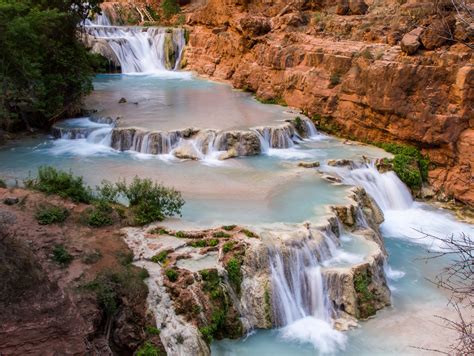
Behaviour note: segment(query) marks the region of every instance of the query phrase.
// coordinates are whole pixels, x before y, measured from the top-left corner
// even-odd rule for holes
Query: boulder
[[[18,203],[19,203],[19,199],[15,197],[8,197],[4,199],[3,202],[6,205],[10,205],[8,206],[14,205]]]
[[[403,51],[409,55],[411,55],[415,54],[418,49],[421,45],[420,38],[424,30],[422,27],[418,27],[404,35],[400,43],[402,51]]]
[[[356,15],[363,15],[367,13],[368,7],[364,0],[352,0],[350,1],[349,2],[349,6],[351,14]]]
[[[320,167],[320,163],[319,161],[315,161],[313,162],[300,162],[298,163],[298,167],[309,168],[315,168]]]

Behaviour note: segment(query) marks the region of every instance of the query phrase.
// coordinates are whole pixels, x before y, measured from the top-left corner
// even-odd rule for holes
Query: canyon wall
[[[209,0],[193,2],[183,9],[190,34],[185,56],[187,68],[212,79],[229,81],[234,87],[255,92],[257,97],[299,108],[314,118],[321,127],[341,136],[368,142],[395,142],[415,145],[431,158],[432,165],[429,175],[429,181],[442,198],[453,198],[472,206],[474,202],[474,128],[473,104],[474,94],[474,74],[471,49],[464,44],[439,40],[443,35],[432,30],[439,16],[429,2],[408,1],[401,5],[399,1],[367,1],[365,8],[363,1],[338,2],[320,1],[281,1]],[[401,50],[400,39],[415,28],[424,33],[421,38],[415,38],[417,53],[409,56]],[[450,24],[459,41],[472,41],[472,34],[457,21]]]

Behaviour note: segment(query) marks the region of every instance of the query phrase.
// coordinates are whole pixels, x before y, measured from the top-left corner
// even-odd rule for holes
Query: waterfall
[[[261,148],[262,152],[267,152],[271,149],[283,149],[290,148],[294,146],[294,141],[293,139],[296,133],[294,127],[290,124],[274,127],[267,127],[257,128],[253,130],[258,134],[261,144]]]
[[[89,42],[92,44],[95,42],[102,41],[112,50],[120,64],[122,73],[152,73],[167,70],[179,70],[185,42],[184,30],[179,28],[173,28],[114,26],[110,25],[110,21],[105,14],[103,15],[97,15],[93,21],[88,20],[83,24],[84,32],[90,37]],[[104,55],[108,52],[102,49],[100,53]],[[90,45],[94,49],[94,45]]]
[[[283,250],[273,247],[269,248],[271,278],[272,286],[272,305],[275,325],[281,327],[281,334],[284,339],[302,342],[310,342],[323,353],[332,352],[339,348],[343,348],[346,336],[332,328],[332,317],[334,310],[329,300],[325,280],[322,273],[320,261],[328,258],[335,245],[331,238],[326,238],[322,249],[318,246],[313,246],[313,241],[306,239],[291,246],[285,246]]]
[[[413,199],[411,194],[407,187],[400,180],[394,172],[380,173],[375,166],[374,162],[367,164],[363,164],[352,169],[338,169],[337,172],[346,184],[350,185],[363,187],[367,192],[377,203],[383,211],[390,210],[398,210],[407,209],[411,207],[413,203]]]

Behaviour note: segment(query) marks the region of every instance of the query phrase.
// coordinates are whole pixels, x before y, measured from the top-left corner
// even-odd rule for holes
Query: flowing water
[[[324,246],[314,246],[311,240],[303,240],[283,251],[269,244],[273,313],[276,323],[274,331],[253,331],[246,339],[217,341],[211,346],[214,355],[308,355],[333,353],[352,355],[407,354],[418,353],[410,345],[423,345],[423,338],[434,339],[429,330],[417,330],[418,325],[427,326],[427,321],[437,310],[445,311],[446,297],[425,279],[434,276],[446,262],[429,265],[419,258],[426,255],[426,247],[437,251],[444,247],[431,238],[423,238],[423,233],[442,235],[474,232],[472,225],[459,223],[447,212],[414,201],[407,189],[393,173],[380,174],[371,164],[354,167],[331,167],[324,164],[331,159],[377,158],[387,156],[382,150],[364,145],[348,145],[337,139],[318,133],[310,121],[302,117],[303,133],[287,122],[299,115],[281,106],[260,104],[247,93],[233,90],[228,86],[199,79],[189,73],[165,71],[173,57],[172,69],[177,69],[185,42],[182,30],[112,26],[106,17],[97,17],[95,22],[86,24],[86,33],[107,43],[119,59],[123,73],[140,75],[99,75],[94,82],[94,91],[86,100],[86,107],[97,110],[93,116],[68,120],[56,125],[51,135],[21,140],[0,148],[0,176],[6,177],[9,184],[20,182],[42,165],[50,165],[82,175],[87,183],[93,186],[105,179],[112,181],[137,176],[150,178],[181,190],[186,201],[181,219],[172,219],[166,224],[183,227],[207,227],[233,223],[256,226],[290,226],[307,221],[322,222],[327,214],[328,205],[345,203],[349,185],[363,186],[385,213],[385,221],[381,227],[389,255],[386,272],[392,292],[393,306],[377,313],[376,317],[361,324],[360,328],[344,333],[334,330],[331,319],[333,311],[328,299],[322,271],[327,267],[346,266],[361,262],[370,250],[362,238],[343,232],[339,247],[329,231]],[[221,155],[230,145],[227,131],[244,131],[233,138],[252,140],[257,148],[255,155],[221,160]],[[301,160],[322,162],[322,170],[339,176],[345,185],[331,185],[313,169],[299,168],[297,163]],[[174,154],[175,150],[192,145],[197,160],[178,159]],[[201,261],[197,256],[192,269],[215,263],[215,256]],[[182,129],[201,129],[193,135],[184,134]],[[174,55],[165,54],[172,49]]]

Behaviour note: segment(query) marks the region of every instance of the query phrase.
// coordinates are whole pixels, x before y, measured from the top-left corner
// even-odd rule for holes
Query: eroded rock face
[[[211,78],[228,80],[236,87],[252,90],[261,98],[283,99],[290,106],[297,107],[310,114],[324,117],[336,134],[365,141],[407,143],[421,147],[439,169],[430,175],[431,181],[439,191],[444,190],[446,195],[472,205],[474,201],[453,185],[453,180],[464,177],[460,165],[465,165],[464,151],[458,149],[458,141],[465,130],[472,129],[472,103],[474,99],[472,88],[472,52],[465,46],[457,45],[434,51],[420,51],[422,26],[429,27],[431,18],[420,19],[418,28],[414,29],[404,25],[405,18],[390,16],[387,9],[399,10],[409,18],[418,9],[391,1],[381,7],[371,2],[371,9],[359,21],[370,23],[370,31],[364,34],[357,31],[360,25],[353,22],[352,16],[331,15],[330,19],[310,12],[306,13],[301,2],[286,3],[278,1],[267,4],[251,2],[246,5],[213,0],[200,7],[195,7],[189,16],[190,41],[186,51],[187,67]],[[241,33],[239,19],[249,15],[271,19],[272,31],[254,38],[250,46]],[[288,26],[284,17],[301,13],[317,19],[297,27]],[[382,25],[374,25],[381,14],[400,24],[396,29],[386,31]],[[424,38],[428,48],[439,45],[430,34],[431,28]],[[336,11],[334,3],[321,3],[317,5],[331,13]],[[408,34],[400,46],[413,56],[406,56],[397,44],[403,34]],[[226,31],[213,32],[213,28],[221,28],[226,23]],[[472,178],[465,183],[471,185]]]

